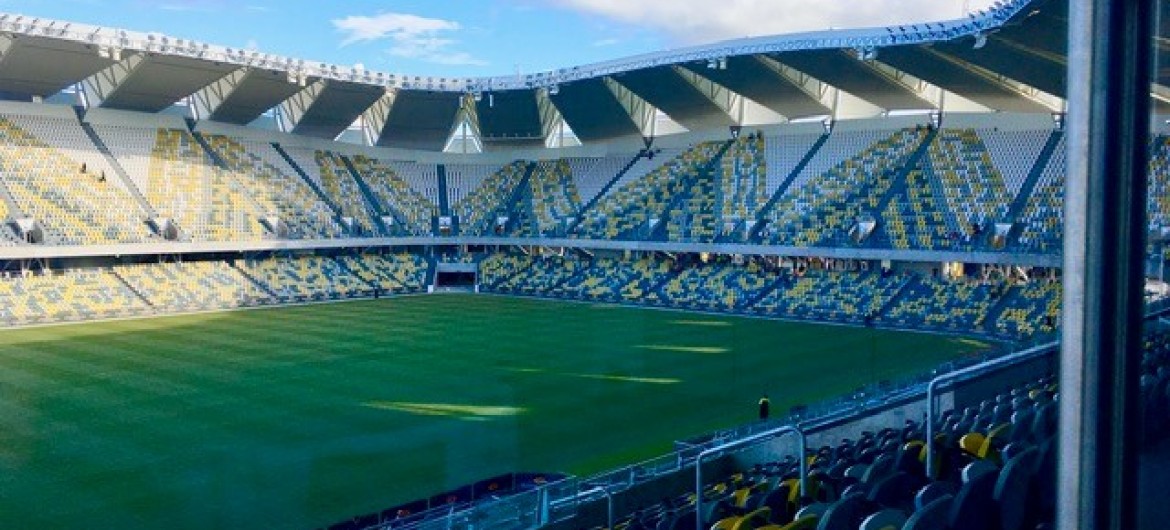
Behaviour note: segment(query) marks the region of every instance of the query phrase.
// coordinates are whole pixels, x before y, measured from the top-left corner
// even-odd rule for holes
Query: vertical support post
[[[1135,528],[1138,422],[1146,195],[1146,175],[1153,9],[1153,0],[1069,0],[1069,56],[1068,171],[1066,183],[1064,219],[1064,297],[1058,468],[1057,523],[1060,530],[1097,529],[1119,530]]]

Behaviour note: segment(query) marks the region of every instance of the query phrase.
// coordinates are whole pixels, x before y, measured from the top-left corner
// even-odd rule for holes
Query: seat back
[[[995,528],[998,524],[998,512],[993,500],[993,490],[999,474],[993,471],[988,471],[972,475],[961,487],[950,510],[949,521],[952,530],[986,530],[990,528]]]
[[[894,509],[887,509],[872,514],[865,518],[860,525],[859,530],[900,530],[908,519],[902,511]]]
[[[954,499],[952,495],[943,495],[922,506],[911,515],[903,526],[901,530],[946,530],[948,522],[948,514],[951,509]]]

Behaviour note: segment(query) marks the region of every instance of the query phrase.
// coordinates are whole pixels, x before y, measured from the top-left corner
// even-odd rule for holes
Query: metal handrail
[[[926,423],[925,436],[926,458],[925,469],[928,478],[935,479],[934,458],[934,443],[935,389],[941,384],[954,381],[973,374],[981,375],[987,371],[1006,368],[1023,361],[1029,360],[1055,351],[1058,344],[1056,341],[1033,347],[1026,350],[990,360],[958,370],[937,376],[928,383],[926,391]]]
[[[800,468],[799,480],[801,496],[805,494],[807,477],[806,440],[804,432],[797,425],[786,425],[777,428],[702,451],[696,458],[695,464],[696,488],[695,513],[696,521],[696,529],[703,530],[703,500],[702,461],[708,455],[751,444],[766,439],[778,437],[785,434],[797,434],[799,442],[798,457]]]

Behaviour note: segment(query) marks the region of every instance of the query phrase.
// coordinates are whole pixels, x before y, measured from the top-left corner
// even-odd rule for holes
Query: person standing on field
[[[770,400],[766,394],[761,397],[758,403],[758,414],[760,420],[767,420],[769,416],[770,412]]]

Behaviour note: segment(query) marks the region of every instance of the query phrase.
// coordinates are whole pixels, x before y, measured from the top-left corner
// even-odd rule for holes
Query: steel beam
[[[387,89],[384,95],[377,100],[365,111],[361,115],[361,119],[363,134],[363,138],[367,146],[375,146],[382,134],[388,120],[389,114],[395,102],[397,94],[396,90]]]
[[[206,119],[214,113],[240,85],[250,71],[250,67],[242,67],[233,71],[216,81],[201,89],[192,95],[194,116],[197,119]]]
[[[82,85],[88,107],[100,107],[104,101],[113,96],[123,86],[125,81],[146,61],[142,54],[134,53],[126,56],[113,64],[82,81]]]
[[[327,80],[320,79],[301,90],[278,105],[280,119],[278,124],[281,130],[287,133],[293,130],[325,89]]]

